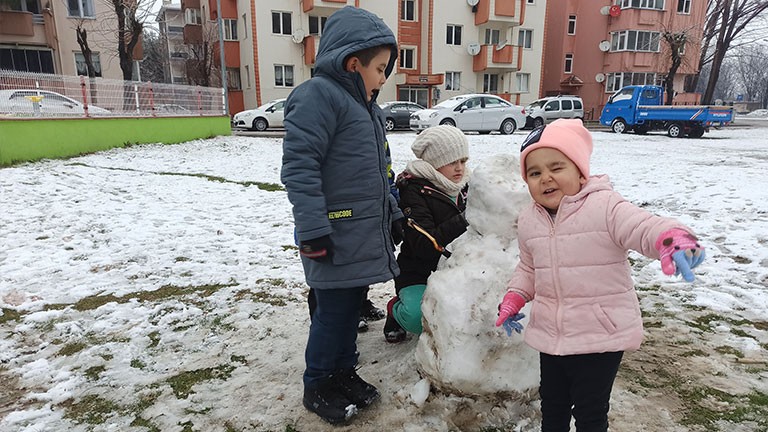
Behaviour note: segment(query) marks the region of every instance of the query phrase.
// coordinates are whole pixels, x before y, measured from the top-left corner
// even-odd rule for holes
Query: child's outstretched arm
[[[681,274],[687,282],[694,282],[695,276],[691,270],[703,262],[705,255],[704,248],[698,243],[698,239],[692,234],[678,228],[673,228],[662,233],[656,241],[655,246],[659,252],[662,270],[666,275]]]

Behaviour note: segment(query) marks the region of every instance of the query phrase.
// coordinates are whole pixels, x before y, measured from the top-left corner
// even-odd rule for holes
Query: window
[[[55,73],[53,62],[52,51],[48,50],[38,50],[18,48],[0,48],[0,69],[31,72]]]
[[[250,65],[244,65],[244,67],[246,78],[246,88],[251,88],[250,69]]]
[[[428,107],[428,89],[424,88],[412,87],[400,87],[398,90],[398,100],[403,101],[407,101],[414,102],[424,107]]]
[[[293,87],[294,85],[293,65],[275,65],[275,85],[278,87]]]
[[[86,64],[85,57],[81,52],[75,52],[74,57],[77,75],[88,76],[87,68]],[[99,53],[91,52],[91,62],[93,66],[95,75],[97,77],[102,77],[102,72]]]
[[[272,12],[272,34],[292,35],[291,18],[291,12]]]
[[[635,73],[631,72],[620,72],[616,73],[609,73],[606,82],[606,92],[614,92],[628,85],[651,85],[656,83],[658,76],[654,73],[643,73],[639,72]]]
[[[94,10],[93,0],[67,0],[68,8],[68,15],[71,17],[88,17],[92,18],[95,17]]]
[[[563,99],[561,102],[561,106],[562,110],[573,110],[573,104],[572,100],[568,99]]]
[[[199,25],[202,24],[202,18],[201,13],[199,9],[190,9],[185,9],[185,24],[195,25],[195,24]]]
[[[400,4],[401,8],[400,19],[404,21],[415,21],[415,0],[401,0]]]
[[[535,4],[535,0],[527,0],[527,4]]]
[[[458,91],[460,88],[460,78],[461,72],[445,72],[445,90],[449,90]]]
[[[498,45],[500,40],[500,30],[494,29],[486,29],[485,32],[485,39],[484,43],[487,45]]]
[[[457,25],[447,25],[446,44],[451,45],[461,45],[461,33],[462,27]]]
[[[499,74],[483,74],[483,93],[498,93],[498,88]]]
[[[483,97],[484,105],[485,108],[493,109],[494,108],[506,108],[510,105],[507,102],[501,99],[493,97]]]
[[[665,0],[621,0],[620,4],[623,9],[630,8],[645,9],[664,10],[664,6]]]
[[[180,34],[183,33],[183,26],[168,26],[167,29],[168,33]]]
[[[399,58],[399,67],[402,69],[415,69],[415,48],[401,48]]]
[[[517,73],[516,75],[517,85],[517,89],[519,93],[528,93],[529,91],[530,74],[526,73]]]
[[[241,90],[242,88],[241,81],[241,77],[239,68],[226,68],[227,74],[227,88],[230,90]]]
[[[223,19],[224,32],[224,40],[234,41],[238,41],[237,28],[237,19]]]
[[[570,35],[575,35],[576,31],[576,15],[569,15],[568,21],[567,34]]]
[[[323,16],[315,16],[309,15],[309,34],[312,35],[321,36],[328,18]]]
[[[660,33],[658,32],[631,30],[617,32],[611,33],[611,51],[631,51],[654,52],[659,52]]]
[[[573,69],[573,54],[565,54],[564,74],[565,73],[572,73]]]
[[[244,32],[243,37],[245,39],[249,38],[248,37],[247,31],[248,27],[248,23],[247,16],[244,12],[244,14],[242,14],[242,22],[244,23],[243,28]]]
[[[532,36],[533,30],[528,30],[520,29],[518,33],[518,46],[529,49],[532,48]]]
[[[8,10],[30,12],[36,14],[40,14],[41,9],[38,0],[17,0],[15,1],[6,2],[5,6]]]
[[[677,12],[683,14],[690,14],[691,2],[691,0],[678,0],[677,5]]]
[[[695,81],[696,83],[696,75],[690,74],[689,75],[685,75],[684,80],[683,92],[695,92],[696,90]]]

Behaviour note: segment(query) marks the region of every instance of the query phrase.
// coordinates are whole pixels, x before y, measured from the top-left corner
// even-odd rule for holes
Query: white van
[[[526,107],[526,127],[537,127],[553,121],[560,118],[564,118],[568,119],[575,118],[583,119],[584,115],[583,101],[580,97],[571,95],[559,95],[561,96],[546,97],[535,101]]]

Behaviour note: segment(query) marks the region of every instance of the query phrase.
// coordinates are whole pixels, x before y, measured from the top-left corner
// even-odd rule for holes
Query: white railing
[[[0,118],[33,117],[145,117],[168,116],[218,116],[225,115],[225,102],[223,89],[173,84],[142,82],[23,72],[7,70],[0,70]]]

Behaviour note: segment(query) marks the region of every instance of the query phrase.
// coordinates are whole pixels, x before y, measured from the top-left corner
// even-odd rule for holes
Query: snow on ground
[[[0,170],[0,431],[382,431],[535,431],[539,420],[537,398],[518,400],[431,393],[423,406],[413,403],[425,393],[414,363],[415,337],[398,346],[384,343],[381,320],[359,337],[361,375],[379,387],[383,399],[345,427],[330,428],[301,406],[301,377],[308,324],[306,287],[292,236],[291,208],[279,183],[281,140],[277,138],[221,137],[175,145],[143,145],[64,160],[48,160]],[[709,253],[693,285],[662,275],[658,263],[630,254],[646,326],[646,341],[638,352],[626,354],[612,398],[611,423],[615,431],[768,431],[768,217],[768,128],[732,128],[712,131],[700,139],[671,139],[663,135],[633,136],[596,131],[592,173],[607,173],[623,196],[657,214],[677,217],[698,232]],[[510,135],[469,135],[472,168],[499,154],[517,154],[526,131]],[[395,170],[400,172],[410,158],[413,133],[390,134]],[[392,283],[374,285],[370,297],[382,308],[393,292]],[[533,370],[509,370],[509,380],[538,373]]]

